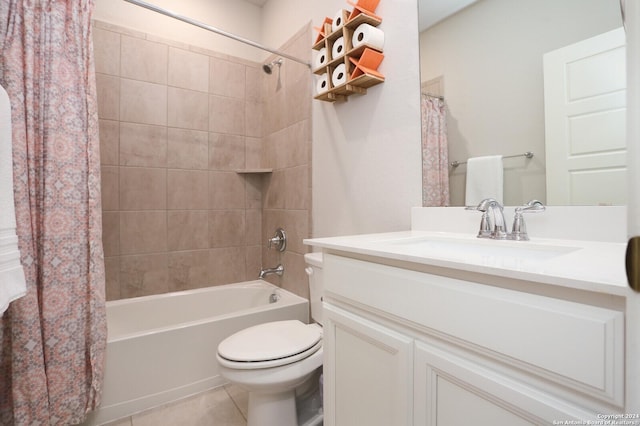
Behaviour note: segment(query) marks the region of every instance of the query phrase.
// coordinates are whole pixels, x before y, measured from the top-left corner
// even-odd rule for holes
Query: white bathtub
[[[302,298],[263,281],[251,281],[242,283],[107,302],[108,337],[104,388],[101,406],[85,424],[100,424],[121,418],[146,409],[224,384],[225,380],[219,374],[215,354],[219,343],[226,337],[246,327],[260,323],[294,318],[308,323],[308,301]],[[280,297],[276,303],[269,303],[270,296],[275,290]]]

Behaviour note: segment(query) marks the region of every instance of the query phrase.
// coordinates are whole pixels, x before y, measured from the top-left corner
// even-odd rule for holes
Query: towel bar
[[[508,158],[525,157],[529,159],[534,157],[534,153],[530,151],[528,151],[523,154],[512,155],[508,156],[504,156],[503,158]],[[452,161],[450,164],[451,167],[455,168],[459,166],[460,165],[468,163],[465,160],[464,162]]]

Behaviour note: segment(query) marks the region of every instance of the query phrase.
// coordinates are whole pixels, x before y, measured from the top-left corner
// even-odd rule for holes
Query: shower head
[[[275,60],[268,64],[264,64],[262,68],[265,73],[270,75],[271,74],[272,74],[273,67],[277,65],[279,67],[281,66],[283,62],[283,58],[279,58]]]

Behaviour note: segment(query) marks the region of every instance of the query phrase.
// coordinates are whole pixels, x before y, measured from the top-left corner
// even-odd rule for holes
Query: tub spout
[[[282,276],[284,272],[284,266],[280,263],[277,267],[273,268],[261,269],[259,276],[259,279],[263,279],[267,276],[273,274],[275,274],[279,276]]]

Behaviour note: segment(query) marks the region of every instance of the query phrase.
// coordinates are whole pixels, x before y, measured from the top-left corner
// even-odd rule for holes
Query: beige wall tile
[[[149,41],[138,38],[123,35],[121,38],[121,76],[126,78],[167,85],[168,47],[164,44]]]
[[[206,93],[172,87],[168,87],[168,125],[171,127],[208,131],[209,122],[208,109],[209,108],[208,97]]]
[[[163,85],[133,80],[122,78],[120,82],[121,99],[120,100],[120,117],[121,121],[133,122],[142,124],[167,125],[167,87]]]
[[[261,158],[262,154],[262,139],[250,137],[245,137],[245,156],[246,168],[250,169],[253,168],[262,168],[262,162]]]
[[[168,249],[172,251],[179,250],[186,250],[205,249],[209,247],[208,214],[206,210],[181,210],[177,211],[167,211],[168,235]]]
[[[287,232],[287,252],[291,252],[303,254],[308,252],[308,248],[303,243],[303,239],[310,237],[310,228],[308,210],[270,210],[268,209],[263,212],[263,223],[264,229],[261,237],[265,241],[269,238],[274,235],[275,231],[278,227],[282,227]]]
[[[245,174],[244,177],[245,181],[246,199],[245,203],[247,209],[262,209],[262,193],[264,186],[265,188],[264,181],[270,179],[260,174]]]
[[[245,103],[243,100],[211,95],[209,98],[209,131],[217,133],[223,133],[240,135],[244,135],[245,131]]]
[[[245,189],[244,178],[240,175],[234,172],[218,172],[214,171],[209,173],[209,209],[241,209],[245,208]]]
[[[210,133],[209,138],[209,170],[228,170],[241,169],[245,167],[245,139],[243,136],[214,133]]]
[[[247,66],[245,76],[245,100],[248,102],[252,102],[257,103],[261,102],[261,80],[263,73],[261,66],[255,67],[256,68]]]
[[[99,128],[101,165],[119,165],[119,121],[99,119]]]
[[[305,80],[309,78],[310,74],[308,70],[304,65],[291,61],[285,60],[285,64],[283,64],[286,74],[283,83],[287,88],[291,88],[295,83],[301,80]],[[292,39],[284,51],[298,58],[306,60],[310,62],[312,54],[308,46],[309,44],[308,33],[304,32],[299,36]]]
[[[277,147],[277,143],[280,138],[279,137],[280,132],[276,132],[265,135],[262,139],[262,163],[264,167],[272,168],[277,169],[278,154]]]
[[[209,267],[210,285],[216,285],[245,281],[245,259],[246,251],[245,247],[227,247],[225,248],[214,248],[209,250]]]
[[[257,279],[259,275],[260,271],[262,267],[262,248],[259,246],[247,246],[246,249],[246,280],[250,280]]]
[[[169,128],[168,133],[168,146],[167,165],[170,168],[183,169],[208,169],[209,134],[207,132],[173,128]]]
[[[120,125],[120,165],[127,166],[166,167],[167,163],[167,128],[162,126],[156,126],[122,122]]]
[[[101,185],[102,207],[102,211],[110,211],[119,210],[120,206],[119,201],[119,168],[114,166],[101,166]]]
[[[309,163],[311,143],[309,120],[303,120],[271,135],[267,139],[268,152],[271,158],[271,164],[278,169],[305,165]]]
[[[308,95],[311,91],[311,77],[306,78],[298,81],[287,88],[287,94],[283,109],[285,112],[285,126],[291,125],[297,122],[311,117],[311,99]]]
[[[217,58],[211,58],[210,65],[210,93],[216,95],[241,99],[245,99],[245,65]]]
[[[283,253],[277,251],[272,249],[268,249],[266,244],[261,245],[262,264],[262,268],[271,268],[275,267],[279,264],[282,264]],[[276,275],[268,275],[267,280],[273,284],[280,286],[281,282],[281,278]],[[282,265],[284,266],[286,272],[286,265]]]
[[[204,55],[173,47],[169,47],[169,57],[168,80],[169,85],[181,88],[207,92],[209,88],[209,57]]]
[[[102,239],[104,254],[106,257],[120,255],[119,245],[120,231],[119,232],[120,220],[119,218],[120,212],[111,212],[105,211],[102,215]]]
[[[93,29],[93,38],[95,69],[96,72],[103,73],[116,76],[120,74],[120,34],[110,31],[95,27]]]
[[[165,293],[168,291],[168,268],[167,253],[146,255],[126,256],[120,257],[120,285],[122,298],[126,298]]]
[[[219,247],[242,246],[245,241],[245,210],[211,210],[209,213],[209,243],[211,248]]]
[[[263,242],[262,233],[262,211],[258,209],[254,209],[252,210],[246,210],[245,217],[246,224],[245,241],[246,245],[259,245]]]
[[[120,212],[120,250],[121,254],[133,254],[167,252],[167,234],[166,211],[137,211],[135,212]]]
[[[96,52],[103,177],[103,232],[107,271],[107,297],[113,299],[243,281],[256,278],[261,266],[272,267],[283,262],[286,276],[272,281],[302,295],[308,291],[302,254],[307,249],[300,241],[310,233],[310,175],[311,141],[310,108],[311,79],[305,67],[285,61],[281,70],[284,87],[276,92],[277,74],[266,76],[256,64],[170,42],[125,30],[114,26],[98,26]],[[289,234],[289,246],[285,254],[266,249],[266,237],[281,225]],[[308,55],[308,32],[301,32],[285,45],[288,50],[302,49]],[[231,169],[276,167],[271,175],[238,175]],[[108,60],[121,48],[123,56]],[[117,61],[137,55],[125,64]]]
[[[198,288],[207,286],[209,282],[209,250],[199,250],[197,251],[191,251],[173,252],[169,253],[168,258],[169,291],[179,291]]]
[[[120,78],[113,76],[104,74],[96,73],[96,84],[98,104],[98,115],[100,119],[119,120],[120,90]]]
[[[247,136],[256,137],[262,137],[262,103],[255,101],[247,101],[245,104],[245,132]]]
[[[265,179],[263,192],[262,196],[264,201],[263,208],[268,209],[282,209],[286,208],[285,203],[286,199],[285,198],[286,194],[284,194],[286,182],[284,172],[280,170],[276,170]]]
[[[286,197],[285,202],[286,208],[293,209],[309,209],[310,203],[309,166],[304,165],[286,169],[284,169],[285,175],[285,189]]]
[[[283,255],[283,265],[285,265],[285,272],[281,279],[281,287],[298,295],[304,298],[309,298],[309,292],[308,279],[304,270],[306,266],[303,255],[289,252],[285,252]]]
[[[285,128],[285,116],[286,112],[283,106],[288,105],[286,102],[285,90],[275,91],[275,85],[271,81],[267,80],[263,77],[265,83],[263,87],[262,131],[263,136]]]
[[[120,167],[120,206],[121,210],[158,210],[167,208],[167,174],[166,169],[130,167]]]
[[[120,257],[105,257],[105,284],[106,300],[117,300],[121,298],[120,289],[120,282],[119,278],[120,274]]]
[[[187,209],[194,210],[200,210],[207,209],[208,205],[208,175],[206,171],[180,170],[169,169],[168,172],[168,209],[184,210]]]

